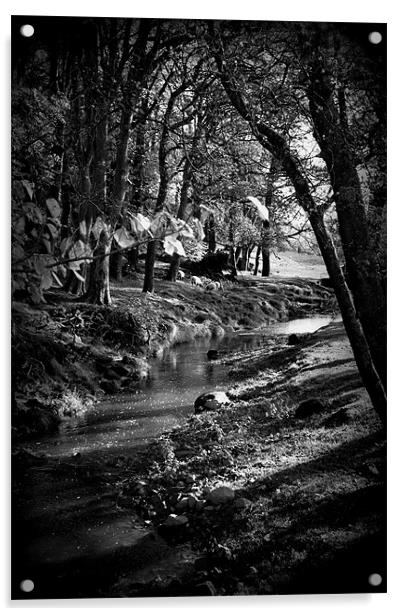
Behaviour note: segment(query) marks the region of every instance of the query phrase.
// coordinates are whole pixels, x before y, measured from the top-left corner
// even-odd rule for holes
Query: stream
[[[258,348],[272,343],[277,336],[313,332],[331,322],[332,316],[321,315],[274,324],[263,330],[236,333],[212,340],[202,339],[169,348],[158,358],[152,359],[149,378],[140,384],[138,393],[106,396],[83,416],[63,421],[56,435],[42,437],[20,444],[35,453],[49,456],[50,464],[31,468],[14,492],[12,553],[13,557],[13,598],[36,598],[93,596],[109,587],[126,569],[143,581],[151,575],[172,573],[173,567],[182,567],[188,557],[174,552],[168,561],[167,545],[146,529],[143,521],[131,511],[117,505],[115,490],[116,475],[104,472],[104,479],[111,474],[110,482],[88,481],[75,475],[73,454],[79,454],[82,461],[92,459],[97,469],[101,460],[121,455],[129,456],[147,442],[186,420],[194,412],[194,401],[203,392],[229,388],[232,384],[228,366],[207,360],[207,351],[213,347],[223,354]],[[34,580],[34,592],[28,596],[20,588],[21,580]]]
[[[87,454],[94,452],[120,455],[127,453],[181,423],[192,413],[195,399],[203,392],[230,388],[233,382],[228,374],[229,366],[207,360],[207,351],[213,347],[223,354],[259,348],[278,336],[294,333],[310,333],[330,323],[333,317],[329,315],[317,315],[310,317],[275,323],[265,329],[232,334],[216,339],[199,339],[169,348],[160,357],[152,359],[149,377],[139,384],[139,392],[107,396],[99,401],[91,411],[79,417],[63,421],[56,436],[44,437],[31,443],[35,452],[57,457],[71,456],[76,453]]]

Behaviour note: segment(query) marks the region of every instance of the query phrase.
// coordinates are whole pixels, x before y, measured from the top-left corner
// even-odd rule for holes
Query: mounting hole
[[[32,592],[32,591],[34,588],[34,583],[33,581],[29,579],[26,579],[21,582],[20,587],[23,592]]]
[[[35,31],[33,26],[29,24],[25,24],[21,26],[20,30],[20,34],[24,37],[32,37]]]
[[[382,582],[382,577],[381,575],[377,573],[374,573],[369,576],[368,581],[371,586],[379,586]]]
[[[369,34],[368,38],[371,43],[376,45],[380,43],[382,41],[382,37],[383,38],[381,33],[377,31],[373,31]]]

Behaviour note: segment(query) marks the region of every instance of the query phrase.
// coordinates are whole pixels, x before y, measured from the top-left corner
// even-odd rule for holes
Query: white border
[[[402,302],[400,288],[404,282],[402,270],[403,218],[404,205],[402,181],[404,160],[403,151],[403,93],[401,83],[403,79],[403,25],[397,0],[340,0],[333,2],[310,0],[271,2],[263,0],[253,0],[236,4],[230,1],[205,0],[201,3],[172,0],[141,3],[118,0],[103,4],[77,0],[57,4],[53,1],[4,1],[1,8],[3,94],[1,98],[2,156],[1,174],[3,191],[0,247],[2,259],[0,287],[3,296],[2,307],[4,317],[1,344],[3,351],[3,392],[7,392],[1,410],[3,421],[2,431],[3,451],[6,458],[2,460],[4,497],[1,518],[4,535],[1,564],[1,606],[19,613],[25,610],[42,613],[44,608],[71,610],[90,610],[126,608],[142,612],[164,612],[165,616],[191,610],[194,615],[208,611],[228,610],[239,615],[246,609],[253,609],[255,614],[271,611],[288,615],[296,612],[301,616],[319,614],[347,614],[379,616],[387,609],[389,614],[403,613],[404,602],[401,587],[403,566],[400,551],[403,547],[402,471],[403,466],[401,457],[404,409],[400,351],[402,336]],[[10,580],[8,538],[9,512],[9,372],[9,218],[10,170],[9,163],[10,23],[10,14],[20,15],[113,16],[193,18],[215,18],[313,21],[388,22],[389,84],[388,96],[389,116],[389,378],[389,513],[390,511],[388,595],[355,595],[215,598],[204,599],[90,600],[9,602]]]

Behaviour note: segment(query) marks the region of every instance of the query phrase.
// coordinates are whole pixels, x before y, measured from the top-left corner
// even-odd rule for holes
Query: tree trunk
[[[347,285],[341,269],[336,251],[331,238],[325,226],[322,215],[311,213],[309,218],[327,269],[330,278],[333,282],[335,292],[345,327],[363,383],[382,422],[386,426],[387,418],[387,405],[386,394],[382,382],[373,362],[372,356],[365,336]]]
[[[156,254],[156,240],[152,240],[148,242],[145,264],[145,270],[143,287],[142,292],[154,292],[154,269]]]
[[[215,221],[213,213],[210,213],[206,223],[206,238],[208,246],[208,254],[212,254],[216,251],[216,246]]]
[[[269,225],[269,221],[263,221],[262,226],[262,242],[261,246],[262,250],[262,277],[266,277],[270,275],[270,264],[271,242],[271,238]]]
[[[384,385],[387,380],[386,357],[387,322],[385,290],[377,256],[370,240],[368,220],[349,136],[344,128],[344,124],[339,121],[339,112],[334,101],[334,87],[324,66],[316,54],[311,60],[310,71],[310,84],[307,91],[316,138],[321,148],[321,153],[329,172],[335,200],[342,246],[356,309],[368,342],[375,365]]]
[[[118,246],[114,242],[113,247],[113,253],[110,257],[110,277],[118,282],[122,282],[122,278],[123,260],[124,260],[123,255]]]
[[[185,90],[185,83],[184,83],[172,93],[168,102],[164,117],[163,125],[159,149],[159,170],[160,178],[159,189],[156,202],[155,214],[163,210],[167,194],[169,182],[168,160],[169,121],[177,97]],[[148,242],[145,266],[145,275],[143,288],[143,292],[152,292],[154,289],[154,266],[156,255],[156,240],[152,240]],[[184,199],[186,201],[186,190]]]
[[[109,278],[109,254],[111,250],[111,240],[106,232],[102,231],[93,255],[93,260],[90,266],[89,286],[85,298],[89,303],[100,305],[111,305]]]
[[[220,35],[214,23],[211,27],[214,35],[210,42],[218,68],[223,87],[228,95],[229,99],[240,114],[249,124],[253,133],[264,148],[277,158],[293,185],[299,202],[302,207],[307,213],[325,263],[329,276],[333,283],[344,324],[360,374],[374,406],[382,422],[386,424],[387,403],[385,390],[378,371],[375,367],[368,343],[355,309],[352,299],[341,269],[335,248],[324,224],[323,217],[312,196],[309,183],[303,174],[297,157],[291,150],[285,138],[263,122],[255,119],[231,75],[227,71],[223,58],[223,50],[220,44]]]
[[[261,247],[262,246],[258,245],[256,251],[255,263],[254,272],[254,276],[257,276],[258,274],[259,264],[261,251]]]

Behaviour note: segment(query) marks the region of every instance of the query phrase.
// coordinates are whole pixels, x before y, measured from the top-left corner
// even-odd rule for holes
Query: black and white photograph
[[[279,21],[269,20],[200,18],[13,15],[11,21],[11,596],[12,600],[313,595],[387,593],[386,453],[387,433],[387,23],[364,21]]]

